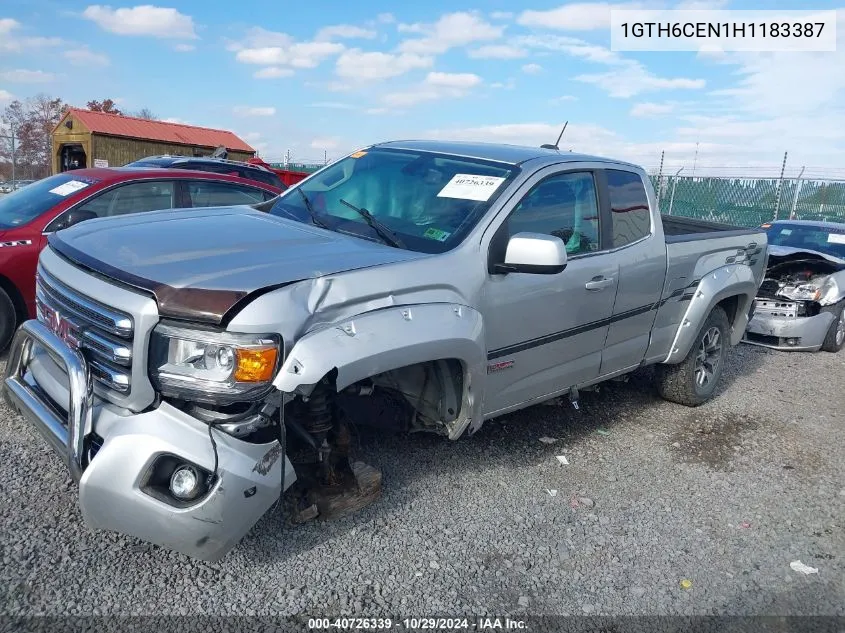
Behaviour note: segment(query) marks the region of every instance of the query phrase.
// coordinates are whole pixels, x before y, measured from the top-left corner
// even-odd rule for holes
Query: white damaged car
[[[788,220],[762,224],[768,235],[768,262],[765,278],[754,301],[753,314],[744,337],[745,342],[780,350],[839,352],[845,345],[845,223]]]

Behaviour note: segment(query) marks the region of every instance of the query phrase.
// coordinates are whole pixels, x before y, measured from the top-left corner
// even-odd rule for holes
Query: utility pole
[[[694,158],[694,162],[692,170],[692,175],[694,178],[697,161],[697,159],[699,148],[699,143],[697,140],[696,144],[696,148]]]
[[[790,220],[795,219],[795,215],[798,199],[799,194],[802,184],[802,177],[806,166],[802,166],[801,170],[797,179],[795,189],[792,205],[789,217]]]
[[[327,149],[324,149],[324,165],[327,165]]]
[[[780,176],[777,187],[776,196],[774,215],[773,219],[777,221],[779,213],[779,208],[781,197],[783,181],[784,173],[787,160],[788,152],[785,151]]]

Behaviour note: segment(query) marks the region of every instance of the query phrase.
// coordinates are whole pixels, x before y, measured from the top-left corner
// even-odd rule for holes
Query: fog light
[[[182,500],[190,500],[196,497],[200,490],[200,478],[195,468],[191,466],[185,465],[177,468],[171,477],[169,489],[175,498]]]
[[[791,346],[797,346],[799,342],[799,338],[788,338],[787,340],[787,344]]]

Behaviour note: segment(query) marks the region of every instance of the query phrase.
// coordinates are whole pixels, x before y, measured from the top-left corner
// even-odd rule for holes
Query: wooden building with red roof
[[[220,146],[226,147],[229,160],[245,161],[255,156],[254,148],[230,131],[195,126],[92,111],[83,109],[69,108],[58,123],[52,134],[53,174],[77,168],[90,167],[120,166],[147,156],[164,155],[208,156]]]

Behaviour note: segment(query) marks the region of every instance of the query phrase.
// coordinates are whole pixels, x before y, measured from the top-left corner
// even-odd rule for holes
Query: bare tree
[[[131,115],[137,118],[145,119],[150,120],[157,120],[160,118],[153,113],[150,109],[146,107]]]
[[[39,178],[49,175],[51,170],[52,140],[52,132],[66,108],[61,99],[40,94],[23,102],[16,100],[12,102],[4,109],[2,117],[3,131],[3,141],[0,145],[0,159],[11,162],[11,138],[14,132],[16,149],[15,154],[16,171],[22,177]]]

